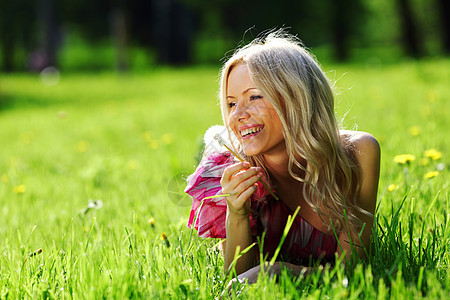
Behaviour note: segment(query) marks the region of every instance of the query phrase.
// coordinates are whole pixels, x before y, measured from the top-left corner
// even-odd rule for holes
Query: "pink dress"
[[[206,199],[202,202],[203,198],[216,195],[221,195],[221,189],[220,180],[226,167],[237,162],[229,152],[217,153],[210,154],[203,159],[195,172],[188,179],[188,183],[185,192],[192,196],[193,202],[188,223],[188,227],[197,229],[200,237],[217,238],[226,238],[226,230],[225,225],[227,206],[225,198],[221,197]],[[315,228],[302,218],[297,215],[283,244],[277,260],[304,265],[310,265],[316,261],[325,262],[332,262],[337,248],[337,242],[334,235],[328,235]],[[272,257],[279,244],[289,215],[294,213],[282,200],[276,201],[258,182],[258,188],[251,198],[251,212],[249,217],[252,237],[255,242],[266,232],[263,244],[263,253],[268,255],[268,260]],[[256,247],[255,251],[260,252]]]

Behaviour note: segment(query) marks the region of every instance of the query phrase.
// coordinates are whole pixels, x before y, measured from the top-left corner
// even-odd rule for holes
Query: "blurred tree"
[[[13,63],[14,59],[14,51],[16,46],[16,42],[14,38],[17,28],[14,23],[14,12],[18,2],[8,1],[2,1],[0,4],[0,10],[1,14],[0,23],[0,34],[2,50],[2,65],[4,71],[9,72],[14,69]]]
[[[284,27],[301,38],[308,47],[323,45],[332,47],[336,60],[346,60],[352,56],[351,50],[355,45],[365,46],[374,41],[377,46],[395,48],[399,29],[402,37],[402,44],[407,54],[416,57],[422,55],[426,48],[428,53],[436,53],[441,45],[450,53],[449,0],[437,0],[430,2],[423,0],[322,0],[318,1],[296,0],[273,1],[269,0],[214,0],[95,0],[0,0],[0,41],[1,69],[8,71],[25,67],[28,60],[30,68],[39,70],[46,66],[58,64],[58,49],[65,36],[73,35],[82,39],[82,47],[88,51],[100,46],[107,51],[110,44],[116,55],[116,66],[120,71],[130,68],[132,46],[144,49],[151,57],[156,53],[159,62],[176,65],[192,62],[194,46],[197,52],[195,58],[202,62],[218,62],[226,51],[236,46],[236,41],[247,42],[262,31]],[[92,61],[92,68],[107,66],[110,59],[91,55],[86,61]],[[440,21],[430,21],[438,6],[441,14]],[[103,60],[99,64],[96,59]]]
[[[234,33],[233,39],[238,40],[242,39],[242,42],[247,42],[255,37],[255,32],[257,34],[264,31],[276,29],[281,27],[290,28],[293,33],[297,32],[300,38],[308,44],[315,43],[312,41],[319,40],[324,28],[318,26],[316,27],[312,24],[317,24],[321,22],[321,16],[318,10],[313,9],[315,4],[305,0],[291,0],[274,2],[269,0],[254,0],[244,1],[232,0],[222,4],[224,26]],[[327,3],[323,2],[319,6],[323,7]]]
[[[178,0],[189,8],[192,19],[192,32],[191,36],[192,50],[192,57],[194,61],[205,63],[218,63],[223,56],[225,52],[231,48],[231,44],[236,40],[229,27],[224,20],[229,17],[225,11],[228,6],[233,6],[235,0],[217,0],[213,1],[195,0]]]
[[[450,1],[448,0],[438,0],[438,5],[441,16],[442,36],[442,40],[443,48],[446,54],[450,54]]]
[[[110,24],[109,20],[112,9],[111,0],[98,0],[94,1],[84,0],[60,0],[61,14],[65,22],[66,28],[73,31],[80,32],[84,38],[86,38],[90,43],[109,36],[110,28],[109,29]]]
[[[332,23],[330,27],[331,32],[335,58],[339,61],[346,61],[350,56],[350,41],[356,34],[362,23],[364,12],[363,4],[361,0],[337,0],[331,1],[332,13],[331,15]]]
[[[87,0],[65,0],[65,15],[71,28],[79,32],[92,43],[111,35],[117,54],[117,66],[121,69],[126,69],[129,64],[127,50],[132,43],[148,49],[149,54],[154,48],[161,63],[176,64],[190,63],[190,53],[194,29],[190,9],[180,0],[152,0],[148,1],[132,0],[106,0],[90,1],[88,6]]]
[[[116,50],[116,67],[119,72],[125,72],[129,70],[128,43],[128,16],[126,6],[126,2],[123,0],[116,0],[113,8],[111,14],[111,28],[112,38],[114,42]]]
[[[36,25],[35,10],[36,5],[34,0],[15,0],[13,1],[0,1],[0,44],[2,56],[2,69],[6,72],[14,71],[17,67],[18,54],[22,54],[22,63],[20,64],[22,69],[26,66],[25,59],[26,58],[25,53],[31,50],[34,42],[35,35],[33,30]]]
[[[152,29],[154,36],[154,44],[156,48],[160,62],[177,65],[189,63],[191,59],[191,50],[193,34],[194,30],[193,25],[193,18],[189,8],[185,3],[179,1],[169,0],[155,0],[152,2],[153,6],[153,13],[151,19],[153,20]]]
[[[130,0],[126,2],[129,16],[128,23],[129,21],[130,40],[137,45],[141,47],[149,50],[153,48],[154,43],[153,32],[153,22],[154,24],[153,15],[155,14],[154,10],[153,1],[142,1]]]
[[[37,46],[43,50],[38,50],[42,57],[40,62],[35,62],[31,59],[30,63],[33,70],[40,71],[49,66],[57,66],[57,53],[61,43],[61,36],[59,14],[59,10],[57,7],[57,2],[54,0],[40,0],[38,7],[38,21],[41,25],[40,30],[44,36]]]
[[[234,33],[230,38],[236,41],[242,40],[244,44],[255,37],[253,33],[284,27],[289,28],[290,32],[297,33],[307,46],[319,45],[331,41],[334,46],[336,56],[340,61],[349,58],[350,40],[356,37],[365,14],[363,0],[324,0],[318,1],[290,0],[274,2],[270,0],[250,0],[246,1],[232,0],[225,1],[219,0],[203,5],[204,1],[198,0],[187,1],[201,15],[213,15],[218,16],[213,20],[204,18],[203,21],[209,22],[201,24],[199,31],[208,31],[210,27],[217,28],[211,24],[219,19],[223,26],[222,31]]]
[[[413,8],[410,4],[409,0],[397,0],[397,5],[398,13],[400,20],[402,38],[402,42],[405,53],[413,57],[419,57],[423,54],[422,41],[421,37],[415,16],[413,12]]]

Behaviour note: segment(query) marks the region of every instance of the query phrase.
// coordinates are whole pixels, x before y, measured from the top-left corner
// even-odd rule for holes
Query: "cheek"
[[[232,128],[232,126],[233,126],[235,122],[234,123],[234,119],[230,113],[228,116],[228,119],[226,120],[228,127]]]
[[[229,118],[227,121],[227,125],[228,125],[227,127],[234,133],[236,137],[239,137],[239,135],[237,131],[237,128],[236,123],[233,118]]]
[[[274,108],[273,107],[270,111],[270,118],[273,123],[277,127],[282,128],[282,125],[281,120],[278,115]]]
[[[252,106],[251,109],[251,114],[254,116],[256,116],[261,119],[272,119],[272,116],[274,112],[276,116],[276,113],[274,109],[268,105],[264,104],[256,105]]]

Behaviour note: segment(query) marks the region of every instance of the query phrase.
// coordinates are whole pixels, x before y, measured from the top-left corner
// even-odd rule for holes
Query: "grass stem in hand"
[[[218,143],[222,146],[223,146],[235,156],[239,161],[244,162],[244,159],[239,155],[233,151],[230,147],[228,147],[218,133],[214,137]],[[279,200],[279,199],[272,191],[269,187],[262,179],[258,180],[264,187],[274,198],[274,199]]]

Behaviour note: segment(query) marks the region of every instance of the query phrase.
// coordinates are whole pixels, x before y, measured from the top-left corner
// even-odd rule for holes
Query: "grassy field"
[[[223,273],[223,259],[213,240],[202,239],[186,227],[190,205],[188,197],[170,197],[181,175],[194,171],[204,131],[210,126],[221,122],[216,96],[218,68],[191,68],[187,69],[159,69],[135,75],[97,74],[62,74],[58,84],[51,86],[44,84],[38,75],[22,74],[0,75],[0,261],[0,298],[177,298],[211,298],[219,296],[228,282]],[[350,298],[447,298],[450,294],[450,217],[448,187],[448,158],[450,121],[448,117],[450,60],[441,59],[416,62],[408,61],[393,65],[346,65],[324,66],[328,76],[336,82],[338,115],[344,118],[343,127],[371,132],[380,142],[382,149],[382,166],[372,252],[367,263],[345,269],[341,264],[318,275],[296,278],[284,272],[277,282],[263,275],[256,285],[239,287],[241,298],[298,298],[327,299]],[[396,157],[407,153],[414,156]]]

